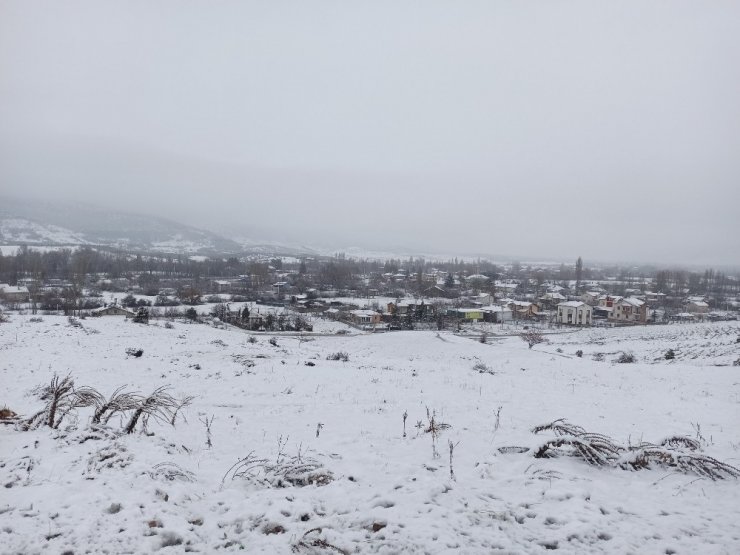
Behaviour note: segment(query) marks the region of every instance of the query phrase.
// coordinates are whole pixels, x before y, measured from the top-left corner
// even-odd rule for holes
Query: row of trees
[[[207,280],[214,277],[229,278],[249,276],[245,283],[244,290],[257,290],[274,280],[278,269],[290,271],[290,285],[302,293],[313,288],[347,290],[356,290],[360,295],[373,288],[386,294],[403,293],[423,294],[434,282],[426,278],[434,270],[446,271],[445,287],[451,290],[460,282],[462,288],[468,288],[465,277],[475,273],[489,278],[474,288],[494,293],[494,280],[507,277],[521,279],[526,285],[521,292],[542,293],[543,285],[548,281],[565,282],[575,280],[579,294],[586,280],[604,280],[608,277],[618,277],[611,293],[618,294],[629,288],[651,287],[667,294],[682,295],[687,288],[690,294],[723,297],[738,293],[739,279],[709,268],[703,272],[692,272],[681,270],[658,270],[648,267],[605,267],[597,269],[587,267],[579,257],[575,264],[545,267],[528,266],[515,262],[504,267],[485,260],[465,261],[458,259],[443,261],[430,261],[423,258],[391,259],[383,261],[349,258],[341,254],[330,258],[309,257],[289,262],[276,258],[269,260],[240,260],[235,257],[191,260],[188,256],[146,255],[89,248],[50,250],[45,252],[22,246],[15,256],[0,256],[0,282],[15,284],[19,278],[30,277],[42,282],[55,279],[71,284],[76,290],[94,285],[115,290],[117,279],[126,278],[125,284],[136,283],[144,294],[156,295],[165,287],[176,287],[182,303],[198,304],[201,291],[208,289]],[[401,272],[402,278],[389,277]]]

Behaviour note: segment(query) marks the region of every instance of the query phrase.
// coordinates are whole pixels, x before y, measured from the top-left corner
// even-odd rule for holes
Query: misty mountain
[[[7,244],[50,245],[97,245],[123,248],[131,250],[202,254],[235,253],[244,250],[239,243],[215,233],[160,217],[101,209],[80,203],[65,203],[23,200],[9,197],[0,197],[0,242]]]

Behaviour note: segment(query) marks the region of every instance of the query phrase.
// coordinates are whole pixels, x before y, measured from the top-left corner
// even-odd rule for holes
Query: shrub
[[[577,350],[575,354],[578,358],[582,358],[583,354],[583,351],[581,350]]]
[[[328,355],[327,360],[337,361],[341,361],[345,362],[349,361],[349,357],[348,353],[339,351],[341,352],[336,352]]]
[[[191,307],[185,311],[185,317],[192,321],[196,321],[198,317],[197,311],[193,308]]]
[[[622,363],[620,364],[629,363],[634,363],[636,360],[635,354],[623,352],[616,360],[617,363]]]
[[[667,360],[673,360],[675,357],[675,353],[673,349],[670,349],[665,353],[664,358]]]
[[[144,349],[136,348],[127,348],[125,353],[129,356],[134,356],[132,357],[138,358],[142,356],[144,351],[142,350]]]
[[[269,344],[275,347],[278,347],[279,345],[276,337],[273,337],[268,340]]]
[[[485,373],[494,374],[495,372],[485,364],[481,362],[479,362],[474,365],[473,369],[478,372],[481,373]]]
[[[149,319],[149,310],[141,306],[137,311],[133,318],[133,322],[147,324]]]
[[[525,332],[520,335],[521,339],[527,343],[530,349],[535,345],[546,342],[547,341],[541,333],[535,330],[530,330]]]

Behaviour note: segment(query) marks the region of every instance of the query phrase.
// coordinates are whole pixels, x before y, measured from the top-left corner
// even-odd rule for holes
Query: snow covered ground
[[[0,424],[0,553],[160,553],[245,551],[251,553],[540,553],[555,550],[568,553],[740,553],[740,480],[715,480],[661,466],[639,471],[593,466],[576,457],[534,458],[536,449],[554,436],[550,431],[534,435],[531,428],[561,418],[630,446],[678,434],[697,439],[703,454],[740,467],[740,369],[730,364],[740,356],[740,325],[731,323],[595,330],[549,336],[550,342],[530,349],[517,337],[492,338],[487,344],[449,333],[414,332],[306,338],[257,336],[256,343],[243,331],[177,321],[168,329],[161,320],[143,326],[116,317],[88,318],[77,328],[62,317],[48,316],[34,323],[30,316],[14,315],[0,329],[0,405],[28,417],[44,405],[30,390],[50,381],[55,372],[109,396],[118,386],[146,394],[169,384],[172,394],[197,396],[173,426],[150,419],[147,433],[119,434],[131,414],[111,419],[106,427],[90,430],[91,407],[65,418],[57,431],[46,427],[26,431]],[[612,362],[624,350],[637,355],[634,365]],[[438,436],[426,432],[432,415],[440,428]],[[347,352],[349,361],[326,360],[331,353]],[[143,348],[142,357],[127,356],[126,348]],[[500,452],[510,446],[529,447],[528,452]],[[677,352],[672,362],[662,356],[669,347]],[[250,466],[231,467],[245,457]]]

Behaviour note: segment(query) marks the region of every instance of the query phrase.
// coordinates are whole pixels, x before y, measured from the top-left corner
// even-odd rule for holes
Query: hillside
[[[242,247],[238,243],[217,234],[160,217],[117,211],[106,210],[79,203],[63,203],[39,202],[3,197],[0,201],[0,244],[57,245],[101,245],[140,251],[152,251],[182,253],[231,253],[240,251]]]

